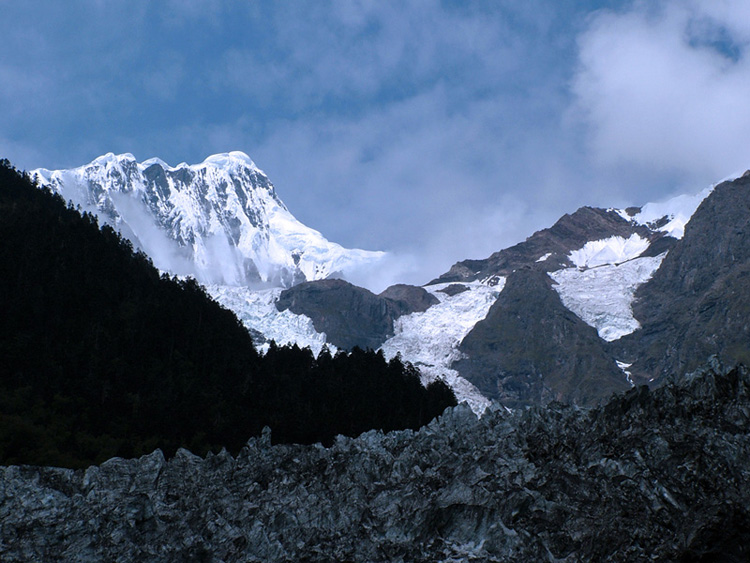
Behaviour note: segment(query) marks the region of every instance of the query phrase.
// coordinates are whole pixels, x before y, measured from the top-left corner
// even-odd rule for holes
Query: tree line
[[[265,355],[258,354],[248,333],[235,316],[212,300],[197,282],[160,275],[148,258],[109,226],[100,227],[94,215],[77,210],[47,188],[40,188],[5,161],[0,161],[0,455],[0,464],[28,464],[82,467],[116,456],[134,457],[162,448],[168,456],[184,446],[200,456],[223,447],[234,453],[269,425],[274,443],[331,443],[337,434],[352,436],[371,429],[416,429],[456,402],[453,392],[441,381],[423,388],[416,369],[396,358],[387,362],[382,353],[358,349],[333,355],[325,350],[316,358],[308,348],[271,346]]]

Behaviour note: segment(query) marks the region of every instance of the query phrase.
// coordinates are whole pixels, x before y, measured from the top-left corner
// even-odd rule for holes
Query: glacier
[[[654,257],[634,258],[627,262],[607,264],[583,270],[576,267],[559,270],[548,274],[556,283],[553,287],[558,293],[563,304],[585,322],[596,329],[600,337],[607,341],[614,341],[639,329],[640,325],[633,315],[632,304],[636,289],[648,280],[659,267],[667,253]]]
[[[493,286],[476,281],[460,284],[468,289],[454,295],[449,295],[442,290],[453,284],[447,283],[422,286],[440,301],[423,312],[412,313],[398,318],[394,323],[394,336],[387,340],[381,347],[386,357],[391,358],[398,354],[419,369],[425,384],[440,377],[453,389],[459,402],[467,402],[474,412],[480,414],[489,406],[490,402],[469,382],[450,367],[462,355],[458,348],[463,339],[479,321],[483,320],[504,287],[505,277],[497,277],[497,284]]]
[[[570,252],[568,259],[580,269],[590,268],[605,265],[622,263],[637,257],[648,248],[650,242],[636,233],[627,238],[614,236],[604,239],[587,242],[581,249]]]
[[[636,289],[651,278],[663,261],[666,252],[654,257],[640,257],[651,246],[649,241],[636,233],[627,238],[616,236],[588,242],[581,248],[570,252],[568,259],[575,266],[548,273],[555,283],[554,287],[565,306],[590,326],[596,329],[601,339],[612,342],[640,328],[640,323],[633,317],[632,304]],[[622,209],[611,209],[629,222],[647,227],[651,230],[678,239],[683,238],[685,226],[701,203],[715,188],[715,184],[695,194],[678,196],[662,202],[648,203],[633,215]]]
[[[275,305],[282,291],[281,287],[262,290],[253,290],[247,287],[210,284],[204,287],[213,299],[226,308],[234,312],[242,324],[252,332],[260,332],[268,341],[273,340],[280,346],[295,344],[302,348],[309,347],[317,358],[325,345],[332,354],[338,350],[334,345],[326,342],[326,334],[317,332],[311,319],[305,315],[292,313],[290,310],[278,311]],[[256,345],[260,353],[265,353],[269,346],[267,341]]]

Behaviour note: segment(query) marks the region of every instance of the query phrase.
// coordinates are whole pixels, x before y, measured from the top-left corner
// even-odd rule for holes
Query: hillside
[[[257,354],[249,334],[232,313],[212,301],[195,281],[160,275],[147,258],[107,225],[100,229],[95,217],[66,205],[62,198],[38,187],[3,160],[0,171],[0,357],[0,464],[26,463],[80,467],[115,456],[134,457],[161,447],[169,456],[182,446],[202,455],[225,447],[234,452],[266,426],[272,427],[276,442],[330,443],[337,434],[355,435],[370,429],[417,428],[456,402],[451,392],[440,382],[425,390],[413,368],[370,351],[313,356],[309,350],[272,345],[264,357]]]

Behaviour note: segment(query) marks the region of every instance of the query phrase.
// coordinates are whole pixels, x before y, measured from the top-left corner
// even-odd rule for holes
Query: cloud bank
[[[301,0],[294,2],[203,0],[81,0],[69,3],[43,0],[5,5],[0,27],[5,46],[0,52],[0,151],[22,168],[63,168],[81,165],[106,152],[132,152],[140,161],[156,155],[169,162],[201,162],[208,154],[239,150],[249,153],[275,184],[280,196],[299,219],[344,246],[388,251],[397,257],[392,276],[421,284],[447,270],[458,259],[480,258],[520,240],[581,205],[625,206],[660,200],[682,191],[696,192],[720,178],[750,167],[750,106],[746,102],[750,84],[750,5],[744,0],[697,0],[483,1],[423,0],[401,3],[361,0]]]
[[[719,0],[715,2],[638,2],[627,12],[602,12],[593,17],[589,28],[580,38],[579,68],[574,78],[572,89],[576,97],[576,110],[590,129],[589,146],[595,159],[604,166],[621,165],[638,167],[654,173],[677,173],[692,178],[720,178],[736,170],[750,168],[750,61],[747,56],[750,43],[750,6],[747,2]]]

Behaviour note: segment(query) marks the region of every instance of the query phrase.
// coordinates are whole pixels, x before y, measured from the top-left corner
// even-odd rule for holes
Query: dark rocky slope
[[[616,236],[627,238],[635,233],[654,243],[658,241],[657,254],[669,248],[675,241],[670,237],[664,237],[663,233],[653,231],[645,226],[635,224],[626,220],[615,211],[589,207],[582,207],[573,213],[564,215],[552,227],[536,232],[521,243],[494,253],[489,258],[478,260],[467,260],[454,264],[449,271],[430,283],[441,283],[465,281],[482,280],[496,276],[504,276],[523,266],[548,271],[556,270],[563,266],[571,266],[566,257],[569,252],[583,247],[586,242]],[[549,253],[551,256],[543,262],[535,262],[538,258]],[[638,212],[637,208],[628,211]]]
[[[633,374],[658,385],[668,373],[695,369],[709,354],[716,354],[724,361],[750,362],[750,172],[743,177],[718,185],[698,208],[686,227],[684,238],[675,245],[651,280],[638,289],[633,310],[643,328],[613,344],[617,352],[635,362],[632,368]]]
[[[552,282],[545,272],[526,268],[511,273],[502,292],[484,320],[480,321],[462,341],[460,348],[465,357],[452,365],[486,396],[511,407],[545,404],[553,400],[592,406],[614,392],[626,390],[629,386],[623,373],[616,365],[614,358],[605,351],[605,342],[598,337],[597,332],[564,306],[556,292],[551,288]]]
[[[0,558],[4,561],[375,561],[748,561],[750,550],[750,376],[744,367],[723,372],[715,367],[674,381],[658,389],[636,388],[595,410],[583,410],[557,403],[508,415],[502,408],[477,420],[467,407],[457,407],[418,432],[368,433],[356,439],[339,438],[330,450],[314,446],[271,446],[268,437],[250,441],[236,458],[222,454],[200,459],[183,450],[166,462],[160,452],[135,460],[114,459],[85,471],[10,466],[0,471]]]
[[[377,296],[368,290],[339,279],[328,279],[302,283],[283,291],[276,305],[278,311],[290,310],[296,314],[303,314],[311,318],[317,331],[326,334],[327,341],[340,348],[351,349],[356,346],[365,349],[378,349],[393,332],[393,321],[402,315],[425,310],[439,301],[422,288],[401,284],[390,287]]]

